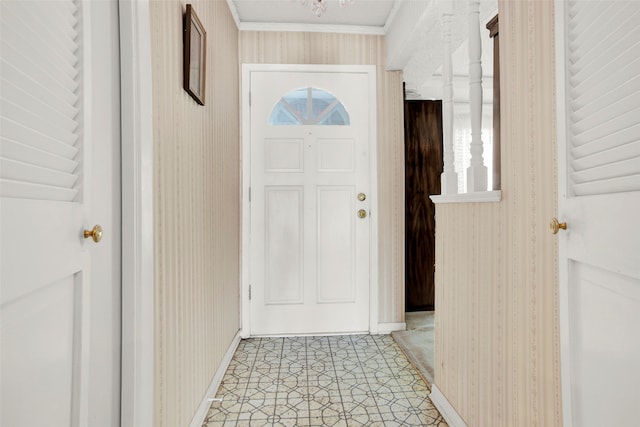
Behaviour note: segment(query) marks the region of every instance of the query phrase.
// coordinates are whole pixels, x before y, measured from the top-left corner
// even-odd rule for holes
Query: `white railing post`
[[[487,191],[487,170],[483,160],[483,142],[481,138],[482,106],[483,99],[482,86],[481,43],[481,38],[479,16],[479,12],[480,0],[469,0],[469,76],[470,90],[469,94],[470,102],[471,124],[470,165],[467,169],[467,188],[468,192]]]
[[[442,110],[443,132],[443,171],[441,175],[441,195],[454,194],[458,193],[458,176],[455,170],[454,162],[453,133],[453,85],[452,81],[453,77],[452,64],[451,39],[451,28],[453,13],[453,0],[445,0],[441,2],[442,8],[442,31],[444,58],[443,59],[443,91]]]

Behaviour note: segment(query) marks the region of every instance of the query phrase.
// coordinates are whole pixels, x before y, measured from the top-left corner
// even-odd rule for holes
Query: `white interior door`
[[[570,1],[557,3],[558,73],[559,219],[566,222],[567,229],[559,232],[560,263],[561,331],[564,426],[611,426],[629,427],[638,425],[640,418],[640,403],[636,389],[640,381],[640,77],[640,3],[636,1]]]
[[[370,170],[369,75],[364,73],[262,72],[251,72],[251,243],[250,262],[251,334],[315,334],[369,331],[369,312]]]
[[[1,217],[0,278],[0,424],[4,426],[119,426],[120,375],[120,146],[118,10],[116,1],[84,2],[73,0],[49,1],[1,1],[1,6],[0,213]],[[84,238],[83,231],[96,225],[101,224],[105,232],[99,244]]]

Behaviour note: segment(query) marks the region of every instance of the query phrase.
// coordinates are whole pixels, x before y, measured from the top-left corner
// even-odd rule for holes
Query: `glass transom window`
[[[343,126],[350,125],[350,118],[343,104],[335,96],[328,92],[317,88],[310,87],[294,90],[284,95],[276,105],[272,111],[269,120],[269,124],[275,126],[323,125],[332,125]]]

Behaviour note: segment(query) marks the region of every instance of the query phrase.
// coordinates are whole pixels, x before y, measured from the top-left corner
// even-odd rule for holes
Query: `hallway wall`
[[[377,123],[378,194],[379,210],[378,214],[379,286],[379,323],[404,322],[404,155],[402,74],[398,71],[386,72],[385,67],[386,54],[384,36],[320,33],[271,32],[240,32],[240,63],[301,64],[338,64],[377,65]]]
[[[222,1],[190,0],[207,33],[206,106],[198,106],[183,89],[182,60],[182,18],[186,2],[178,0],[152,0],[150,4],[152,37],[154,128],[155,339],[155,427],[188,426],[225,352],[239,328],[239,239],[240,233],[239,102],[238,31],[226,3]]]
[[[557,242],[549,231],[548,224],[557,211],[557,175],[555,111],[554,20],[553,2],[534,0],[500,0],[499,5],[500,24],[501,123],[503,200],[499,203],[438,204],[436,210],[436,302],[435,383],[469,426],[561,426],[561,411],[559,349]]]

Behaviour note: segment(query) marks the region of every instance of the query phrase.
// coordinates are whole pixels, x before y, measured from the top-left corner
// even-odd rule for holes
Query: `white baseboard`
[[[400,323],[379,323],[378,325],[378,329],[377,333],[380,334],[389,334],[394,331],[402,331],[406,330],[406,323],[402,322]]]
[[[225,373],[229,365],[241,339],[240,332],[239,330],[234,337],[223,358],[210,383],[209,387],[190,424],[190,427],[201,427],[211,405],[211,403],[221,383]]]
[[[431,388],[430,399],[450,427],[467,427],[466,423],[447,399],[434,383]]]

